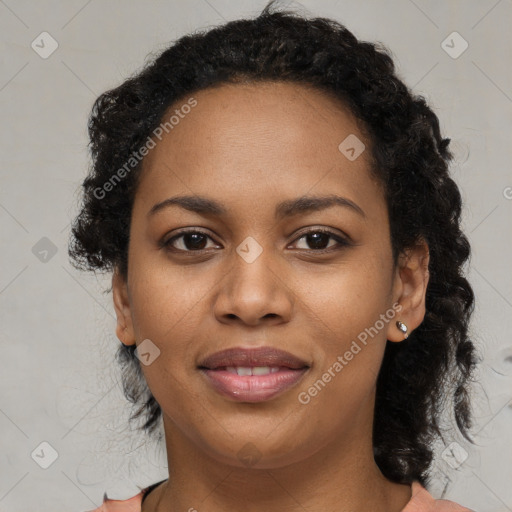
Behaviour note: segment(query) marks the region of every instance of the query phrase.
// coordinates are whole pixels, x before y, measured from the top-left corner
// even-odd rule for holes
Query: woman
[[[96,511],[253,510],[335,510],[397,512],[470,510],[452,502],[434,499],[426,489],[434,439],[440,435],[439,422],[445,397],[452,398],[457,426],[467,440],[471,419],[468,383],[477,361],[467,329],[474,302],[473,290],[461,271],[471,249],[459,226],[462,196],[449,174],[449,140],[441,137],[437,115],[397,78],[391,58],[374,44],[359,41],[344,27],[331,19],[305,19],[290,12],[275,11],[271,2],[256,19],[234,21],[208,31],[182,37],[138,74],[97,99],[89,122],[93,166],[84,183],[84,205],[74,224],[70,253],[77,268],[110,270],[125,394],[137,407],[133,419],[145,415],[144,429],[152,434],[163,418],[170,478],[144,489],[130,500],[108,500]]]

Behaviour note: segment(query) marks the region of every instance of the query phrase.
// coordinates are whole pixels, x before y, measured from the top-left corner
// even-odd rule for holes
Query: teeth
[[[262,375],[267,375],[271,373],[275,373],[279,371],[279,367],[273,367],[263,366],[261,367],[226,367],[225,369],[230,373],[237,374],[241,376]]]
[[[271,370],[270,367],[266,366],[264,367],[256,367],[252,368],[252,375],[265,375],[270,374]]]

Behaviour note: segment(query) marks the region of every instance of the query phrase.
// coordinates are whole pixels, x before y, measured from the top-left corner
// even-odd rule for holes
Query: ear
[[[112,281],[112,286],[114,306],[117,318],[116,335],[121,342],[126,345],[131,345],[135,344],[135,335],[133,327],[128,290],[128,286],[126,280],[120,275],[116,269],[113,274]]]
[[[393,342],[399,342],[405,340],[404,333],[396,325],[397,319],[405,324],[408,330],[408,335],[422,323],[426,312],[425,301],[427,287],[429,279],[429,248],[425,240],[421,239],[416,245],[407,249],[400,255],[394,279],[393,288],[394,305],[397,302],[402,306],[388,326],[387,339]]]

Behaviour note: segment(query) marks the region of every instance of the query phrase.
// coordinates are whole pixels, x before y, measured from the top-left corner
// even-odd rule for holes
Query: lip
[[[214,370],[222,367],[237,366],[253,367],[258,366],[280,366],[292,369],[300,369],[309,366],[306,362],[288,352],[268,346],[247,349],[246,348],[238,347],[226,349],[215,353],[205,358],[199,365],[200,368],[205,368],[210,370]]]
[[[254,349],[234,348],[228,349],[212,354],[202,361],[198,368],[215,391],[223,396],[235,401],[246,402],[260,402],[269,400],[283,393],[298,383],[309,369],[309,365],[304,361],[288,352],[270,347],[259,347]],[[228,371],[226,367],[263,367],[261,366],[278,367],[277,371],[264,375],[239,375]]]

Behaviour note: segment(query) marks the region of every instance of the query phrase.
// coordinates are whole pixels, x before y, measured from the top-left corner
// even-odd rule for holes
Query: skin
[[[131,216],[128,277],[113,274],[113,296],[117,319],[116,336],[128,346],[149,338],[161,353],[150,365],[141,365],[150,390],[162,408],[170,478],[147,496],[142,512],[200,510],[297,511],[364,511],[399,512],[411,498],[411,487],[387,480],[374,462],[371,439],[377,377],[387,340],[398,343],[405,338],[394,322],[403,321],[411,333],[425,316],[425,294],[428,281],[428,246],[422,242],[401,255],[397,266],[393,267],[388,216],[382,188],[369,172],[369,140],[343,104],[322,92],[302,85],[278,82],[219,86],[194,93],[197,104],[146,156]],[[202,358],[225,348],[265,346],[279,347],[307,361],[310,367],[298,385],[265,403],[236,402],[216,393],[196,368]],[[309,389],[365,329],[395,304],[402,308],[307,405],[298,402],[298,393]],[[364,211],[365,217],[347,207],[336,206],[276,220],[273,213],[277,203],[305,195],[320,196],[334,194],[350,199]],[[175,195],[200,195],[216,200],[227,209],[226,215],[199,214],[174,205],[147,216],[153,205]],[[321,227],[341,236],[348,236],[352,245],[342,246],[328,236],[316,243],[330,251],[322,255],[304,231],[314,231]],[[355,134],[367,147],[355,161],[348,160],[337,147],[349,134]],[[185,236],[174,241],[175,252],[158,244],[185,228],[195,228],[207,234],[197,244]],[[264,251],[250,264],[235,249],[248,237],[254,238]],[[248,442],[253,444],[260,460],[250,466],[236,455]],[[186,103],[186,99],[170,107],[169,112]]]

